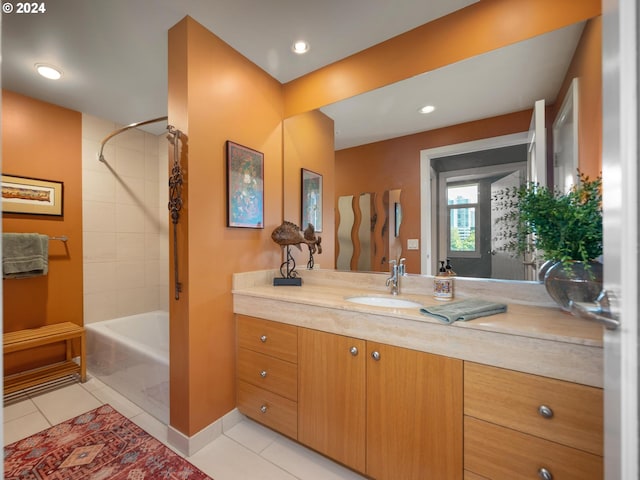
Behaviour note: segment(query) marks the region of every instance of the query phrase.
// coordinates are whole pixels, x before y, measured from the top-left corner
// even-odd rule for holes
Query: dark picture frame
[[[322,187],[322,175],[302,167],[301,172],[301,229],[304,230],[309,223],[313,225],[316,232],[322,232],[322,216],[323,212],[322,207],[323,198]]]
[[[227,140],[226,145],[227,167],[227,227],[255,228],[264,229],[264,154],[258,151]]]
[[[11,175],[2,174],[1,178],[2,198],[2,212],[12,214],[46,215],[51,216],[63,216],[63,182]]]

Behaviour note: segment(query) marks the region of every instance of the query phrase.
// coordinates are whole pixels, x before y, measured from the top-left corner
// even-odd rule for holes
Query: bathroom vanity
[[[404,308],[373,306],[348,301],[348,297],[368,295],[387,299],[383,275],[319,270],[302,272],[303,287],[272,287],[273,271],[234,274],[234,309],[237,319],[237,404],[241,413],[373,479],[504,479],[532,478],[603,479],[602,327],[564,313],[546,298],[543,285],[526,284],[518,287],[501,281],[459,282],[457,296],[491,298],[491,291],[520,302],[509,303],[507,313],[447,325],[420,313],[417,307]],[[409,276],[402,278],[400,298],[434,306],[431,277]]]

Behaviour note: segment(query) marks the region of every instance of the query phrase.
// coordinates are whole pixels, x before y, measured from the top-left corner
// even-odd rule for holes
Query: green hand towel
[[[421,308],[420,311],[424,314],[450,324],[456,321],[466,321],[481,317],[507,312],[507,305],[480,299],[466,299],[445,304]]]
[[[3,233],[2,242],[3,278],[26,278],[48,274],[48,236],[34,233]]]

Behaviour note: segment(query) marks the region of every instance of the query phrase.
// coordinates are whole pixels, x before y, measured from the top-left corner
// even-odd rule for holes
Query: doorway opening
[[[500,245],[496,244],[497,232],[493,231],[496,213],[491,205],[492,191],[523,184],[527,180],[528,132],[521,133],[421,151],[421,228],[424,247],[421,253],[421,273],[436,275],[439,261],[450,258],[455,272],[462,276],[482,278],[498,278],[514,280],[530,280],[531,273],[522,260],[500,250]]]

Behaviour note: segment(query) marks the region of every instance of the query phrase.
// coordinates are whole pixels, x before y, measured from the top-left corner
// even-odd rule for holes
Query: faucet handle
[[[406,257],[405,259],[404,257],[399,260],[398,270],[398,274],[402,276],[406,275],[406,264],[405,266]]]

